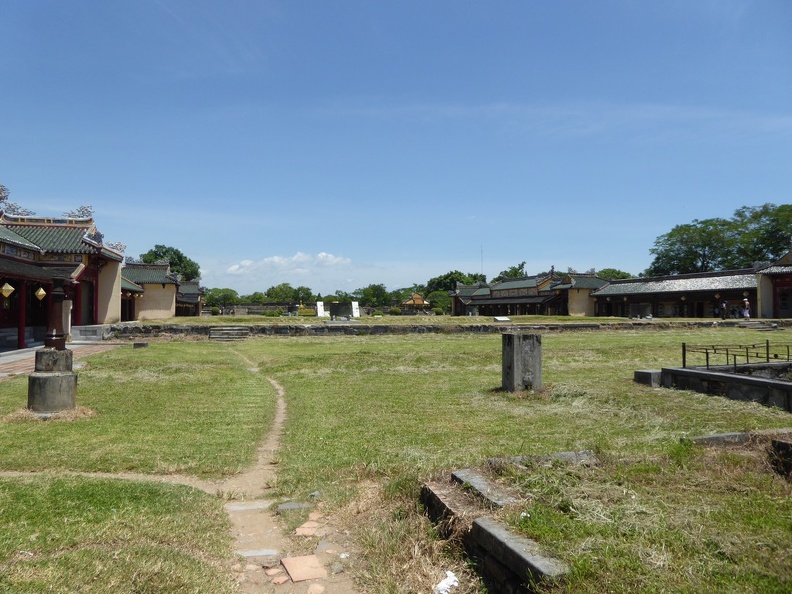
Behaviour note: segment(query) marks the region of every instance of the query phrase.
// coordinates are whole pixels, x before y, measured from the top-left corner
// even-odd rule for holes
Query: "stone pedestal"
[[[46,347],[36,351],[36,358],[35,371],[28,377],[28,403],[27,408],[37,414],[44,416],[67,410],[73,410],[76,406],[77,374],[72,371],[73,357],[72,351]]]
[[[542,388],[542,377],[541,373],[542,357],[541,335],[514,333],[503,333],[502,338],[502,389],[511,392],[519,390],[537,390]]]

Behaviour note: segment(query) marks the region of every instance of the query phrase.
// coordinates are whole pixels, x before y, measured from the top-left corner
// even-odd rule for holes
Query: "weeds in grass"
[[[706,343],[751,341],[752,332],[735,328],[660,332],[568,333],[547,335],[543,341],[546,390],[521,397],[492,390],[500,384],[500,336],[436,334],[418,336],[258,338],[228,348],[214,343],[173,342],[97,355],[80,373],[79,403],[97,414],[68,423],[13,420],[26,394],[23,380],[6,381],[0,397],[2,468],[24,470],[128,470],[222,476],[249,464],[274,415],[275,396],[267,376],[284,385],[289,409],[279,456],[277,495],[299,500],[321,490],[323,503],[358,537],[365,558],[358,577],[368,590],[402,593],[424,591],[451,569],[464,578],[461,593],[481,588],[452,541],[439,540],[416,502],[416,490],[424,480],[453,468],[480,465],[489,458],[592,449],[601,463],[592,467],[534,466],[528,475],[503,475],[527,497],[525,503],[504,513],[514,527],[566,561],[573,569],[565,584],[547,587],[552,591],[789,592],[792,588],[790,484],[774,475],[756,448],[717,450],[680,444],[680,437],[746,429],[771,429],[790,425],[789,414],[748,403],[680,391],[658,390],[633,383],[632,370],[678,364],[680,342]],[[183,501],[187,518],[174,511],[173,524],[160,520],[166,506],[136,488],[120,493],[121,499],[141,500],[140,508],[113,517],[114,501],[91,494],[93,482],[82,478],[78,487],[57,491],[69,505],[70,524],[52,520],[65,515],[40,513],[40,519],[3,517],[4,533],[0,538],[0,591],[30,577],[29,593],[58,573],[68,576],[60,559],[75,565],[76,584],[102,571],[113,579],[112,556],[97,545],[97,555],[72,552],[102,543],[118,544],[125,560],[119,567],[129,591],[143,591],[146,584],[162,585],[161,591],[225,591],[215,565],[224,554],[224,544],[195,542],[194,534],[225,534],[213,508],[205,513],[203,496],[183,490],[158,495],[166,502]],[[51,506],[46,486],[2,480],[0,494],[18,491],[0,513],[17,508],[17,498]],[[51,532],[62,556],[38,545]],[[115,582],[105,581],[97,591],[123,591]],[[216,577],[218,588],[201,587]],[[195,577],[206,570],[209,580]]]

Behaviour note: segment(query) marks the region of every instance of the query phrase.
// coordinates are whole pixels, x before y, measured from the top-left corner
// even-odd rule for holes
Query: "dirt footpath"
[[[266,439],[259,447],[254,465],[239,475],[216,481],[205,481],[191,476],[124,473],[72,473],[88,476],[146,481],[156,481],[190,486],[227,500],[224,506],[230,518],[238,559],[229,569],[243,594],[356,594],[351,571],[356,560],[349,534],[337,527],[333,520],[322,511],[320,502],[288,502],[277,505],[271,496],[276,477],[275,462],[287,413],[284,390],[276,381],[269,379],[277,394],[277,409],[275,419]],[[0,360],[0,378],[34,372],[35,354],[31,351],[29,356],[11,358],[7,361]],[[290,534],[286,534],[283,513],[307,513],[308,520]],[[76,359],[114,348],[119,345],[79,345],[72,348]],[[26,473],[0,472],[0,476],[19,476]]]

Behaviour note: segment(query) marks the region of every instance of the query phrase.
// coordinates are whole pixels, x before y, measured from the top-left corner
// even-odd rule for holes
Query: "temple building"
[[[50,296],[55,285],[62,285],[66,294],[65,307],[69,313],[64,325],[73,326],[114,323],[120,320],[122,254],[104,244],[92,218],[52,218],[29,216],[15,216],[0,212],[0,348],[24,348],[43,343],[47,327]]]

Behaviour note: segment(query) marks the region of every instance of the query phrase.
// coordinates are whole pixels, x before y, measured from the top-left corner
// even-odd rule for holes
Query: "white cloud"
[[[315,255],[298,252],[291,256],[271,256],[256,261],[245,259],[227,268],[226,273],[232,275],[262,275],[273,272],[284,273],[289,272],[301,275],[309,275],[314,268],[323,267],[347,267],[351,265],[351,259],[342,256],[338,256],[324,252]]]

